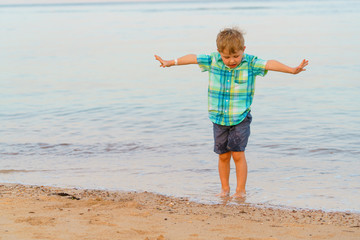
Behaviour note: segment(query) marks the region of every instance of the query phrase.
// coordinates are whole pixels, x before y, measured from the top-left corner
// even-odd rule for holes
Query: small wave
[[[0,154],[7,155],[19,155],[19,153],[17,152],[5,152]]]
[[[343,150],[342,149],[332,148],[315,148],[317,149],[313,149],[309,150],[309,153],[313,155],[332,154],[334,154],[343,152]]]
[[[338,149],[332,148],[320,148],[316,149],[310,150],[310,152],[325,152],[323,151],[328,152],[330,152],[328,151],[333,152],[338,151]]]
[[[0,169],[0,174],[6,174],[19,173],[23,173],[34,172],[38,172],[38,170],[34,171],[36,170],[23,170],[7,169]],[[42,170],[40,171],[44,171],[46,170]]]
[[[279,148],[282,146],[278,144],[266,144],[262,145],[264,144],[259,144],[260,147],[265,148],[271,148],[269,149]]]
[[[88,12],[92,9],[86,8],[78,8],[87,6],[92,7],[100,7],[115,6],[109,10],[107,8],[106,11],[126,12],[133,11],[158,12],[181,11],[218,11],[224,10],[228,11],[241,10],[258,10],[269,9],[272,7],[266,6],[232,6],[234,5],[226,6],[216,4],[216,6],[207,6],[195,4],[190,2],[184,3],[181,5],[176,5],[172,4],[167,6],[163,4],[161,5],[166,7],[159,8],[159,4],[155,2],[151,4],[145,4],[141,7],[138,2],[103,2],[105,3],[98,2],[96,3],[86,2],[84,3],[59,3],[25,4],[0,4],[0,8],[37,8],[41,7],[43,10],[40,12],[44,12],[55,11],[52,9],[57,8],[56,12]],[[49,8],[45,11],[44,8]],[[67,9],[71,7],[73,9]],[[73,8],[76,7],[76,10]]]
[[[39,147],[43,149],[47,149],[59,147],[71,146],[72,145],[67,143],[55,144],[54,145],[43,143],[39,143],[39,145],[38,143]]]
[[[358,150],[349,148],[344,149],[340,148],[332,147],[320,147],[312,146],[313,148],[306,147],[306,146],[302,147],[298,146],[293,146],[285,144],[253,144],[255,145],[259,148],[263,149],[280,151],[289,155],[293,155],[296,154],[296,155],[301,152],[302,153],[309,154],[310,156],[325,155],[330,155],[343,154],[345,153],[355,155],[359,155],[360,153]]]
[[[207,143],[201,143],[190,141],[178,141],[159,144],[154,142],[146,142],[140,141],[138,142],[126,142],[104,143],[81,144],[69,143],[58,143],[54,144],[50,143],[24,143],[12,144],[0,143],[0,156],[35,156],[37,155],[42,156],[46,155],[65,156],[76,156],[85,157],[89,155],[119,154],[126,154],[134,151],[148,153],[169,153],[167,152],[175,153],[178,151],[182,151],[185,149],[189,152],[198,152],[200,148],[206,147]]]

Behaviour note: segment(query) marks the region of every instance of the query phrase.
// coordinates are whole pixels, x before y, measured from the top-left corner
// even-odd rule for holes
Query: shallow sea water
[[[290,65],[298,65],[303,57],[310,60],[308,71],[295,76],[277,73],[257,78],[255,98],[252,108],[253,122],[247,152],[249,170],[246,203],[329,210],[360,211],[360,162],[360,104],[358,97],[360,90],[358,55],[360,48],[360,3],[356,1],[215,1],[205,4],[200,1],[184,2],[30,5],[0,5],[0,91],[0,182],[4,182],[131,191],[149,191],[167,195],[187,197],[204,203],[217,203],[222,201],[213,196],[220,190],[217,168],[217,155],[213,152],[212,125],[207,117],[207,74],[201,72],[198,66],[187,66],[162,69],[154,59],[154,53],[169,59],[192,53],[209,53],[216,50],[215,39],[220,28],[236,25],[246,31],[246,52],[267,59],[276,59]],[[235,190],[235,171],[232,163],[231,186]]]

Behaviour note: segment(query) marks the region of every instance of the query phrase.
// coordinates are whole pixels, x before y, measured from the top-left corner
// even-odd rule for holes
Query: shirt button
[[[225,101],[228,102],[228,100]]]
[[[226,91],[229,92],[229,90]]]

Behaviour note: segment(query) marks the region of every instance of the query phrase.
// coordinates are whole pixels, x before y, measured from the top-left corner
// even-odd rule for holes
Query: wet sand
[[[73,189],[39,186],[30,186],[15,184],[0,184],[0,240],[24,239],[83,239],[96,240],[117,239],[163,240],[167,239],[206,240],[241,240],[312,239],[360,239],[360,214],[344,212],[326,212],[314,210],[284,209],[247,205],[221,204],[209,205],[192,202],[185,198],[173,198],[146,192],[116,192],[95,190]]]

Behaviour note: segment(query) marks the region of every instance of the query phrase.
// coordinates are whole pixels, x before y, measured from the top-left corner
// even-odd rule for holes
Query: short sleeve
[[[256,57],[253,57],[252,62],[251,60],[251,64],[253,71],[254,75],[266,76],[265,75],[267,74],[268,70],[265,69],[265,68],[267,61],[267,60],[260,59]]]
[[[209,55],[203,54],[199,54],[201,55],[197,55],[197,61],[199,66],[203,72],[206,71],[210,71],[210,67],[212,62],[212,57]]]

